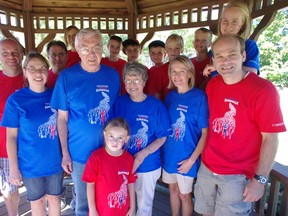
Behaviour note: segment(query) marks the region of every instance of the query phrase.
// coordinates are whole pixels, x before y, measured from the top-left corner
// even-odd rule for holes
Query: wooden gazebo
[[[204,0],[200,1],[196,0],[0,0],[0,27],[2,34],[8,37],[13,37],[11,31],[23,32],[25,39],[25,51],[33,50],[42,51],[43,47],[46,43],[54,38],[57,33],[63,33],[66,27],[70,25],[75,25],[80,28],[85,28],[89,27],[98,29],[107,34],[126,34],[131,38],[136,38],[137,34],[142,33],[148,33],[142,42],[141,40],[142,45],[153,37],[154,32],[172,29],[179,29],[205,26],[209,26],[212,31],[216,32],[216,28],[219,15],[228,0],[215,1],[209,0]],[[251,37],[256,39],[263,29],[265,29],[273,19],[277,10],[288,6],[288,0],[245,0],[250,7],[252,18],[263,16],[263,18],[259,25],[253,33]],[[35,46],[35,34],[39,33],[47,35],[39,45]]]

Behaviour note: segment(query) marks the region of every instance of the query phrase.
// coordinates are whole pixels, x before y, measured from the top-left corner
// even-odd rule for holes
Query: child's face
[[[171,80],[177,89],[187,89],[189,86],[189,79],[191,78],[191,74],[189,70],[185,65],[178,61],[174,61],[171,66],[170,77],[171,75]]]
[[[130,45],[126,47],[125,50],[126,53],[128,58],[128,62],[137,61],[141,53],[141,50],[139,46],[131,45]]]
[[[166,43],[165,48],[166,52],[168,56],[169,60],[170,61],[174,59],[178,56],[180,55],[183,50],[183,48],[178,45],[175,41],[170,41]]]
[[[119,41],[114,40],[110,40],[108,46],[109,54],[110,52],[110,57],[118,57],[121,49],[121,43],[117,42]]]
[[[221,16],[220,23],[220,30],[222,35],[229,34],[238,34],[240,31],[243,24],[243,16],[241,10],[241,9],[235,7],[231,7],[224,10]]]
[[[104,136],[106,148],[109,152],[110,153],[115,153],[122,149],[123,145],[128,141],[129,137],[127,132],[124,128],[116,127],[112,127],[107,130],[104,131]]]
[[[151,47],[149,51],[149,55],[151,59],[151,60],[155,65],[159,65],[162,64],[165,56],[165,50],[164,48],[159,46],[160,47]]]
[[[195,31],[194,42],[194,47],[198,54],[199,53],[207,52],[208,47],[210,47],[211,43],[211,39],[209,34],[201,31],[197,31],[196,33]]]

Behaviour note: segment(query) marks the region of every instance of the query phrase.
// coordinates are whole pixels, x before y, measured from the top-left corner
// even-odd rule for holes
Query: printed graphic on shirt
[[[43,138],[47,138],[48,134],[49,135],[49,139],[54,139],[57,134],[56,122],[57,118],[57,111],[54,109],[50,108],[50,104],[49,107],[53,113],[49,118],[48,121],[42,124],[38,127],[38,133],[39,137],[43,139]]]
[[[182,141],[186,131],[185,120],[186,119],[184,114],[181,110],[180,112],[180,116],[176,121],[176,122],[172,124],[172,134],[169,136],[172,137],[177,141],[179,140]]]
[[[137,133],[132,135],[129,140],[128,147],[128,148],[132,149],[139,150],[143,148],[147,145],[148,140],[148,136],[147,134],[148,130],[148,126],[142,119],[141,122],[142,127],[139,129],[138,129]],[[137,120],[139,119],[138,117]]]
[[[88,119],[91,124],[97,124],[98,122],[103,126],[106,122],[109,116],[108,117],[108,112],[110,108],[110,103],[109,105],[110,99],[110,98],[105,92],[101,92],[103,99],[100,101],[98,106],[93,109],[91,109],[88,113]]]
[[[107,198],[108,200],[108,206],[111,208],[122,208],[122,206],[126,205],[127,197],[128,197],[127,186],[128,182],[127,178],[123,173],[122,175],[123,179],[123,183],[121,185],[119,190],[115,192],[110,193]]]
[[[224,117],[217,118],[213,120],[212,125],[212,130],[217,133],[221,133],[221,134],[224,139],[227,137],[230,139],[234,132],[236,126],[236,122],[234,116],[236,116],[236,110],[232,103],[229,103],[229,106],[230,110],[225,113],[224,116]]]

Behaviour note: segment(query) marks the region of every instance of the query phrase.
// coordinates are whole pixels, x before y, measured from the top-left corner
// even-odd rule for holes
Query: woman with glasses
[[[50,107],[50,101],[52,94],[52,90],[46,88],[45,84],[47,80],[49,63],[40,53],[32,52],[27,55],[23,67],[24,74],[28,81],[29,86],[18,91],[11,95],[8,100],[5,109],[1,125],[7,127],[7,149],[10,166],[10,174],[9,178],[12,184],[21,186],[23,182],[27,190],[27,198],[31,204],[32,215],[42,216],[46,216],[46,200],[47,198],[49,208],[48,212],[50,216],[60,216],[60,195],[62,191],[62,187],[63,171],[61,165],[61,151],[56,126],[57,111]]]
[[[160,176],[161,172],[160,147],[163,145],[167,137],[170,124],[168,113],[161,101],[151,96],[145,94],[143,91],[145,84],[148,78],[147,72],[147,68],[141,64],[136,62],[126,63],[123,72],[123,78],[127,93],[120,97],[115,101],[114,113],[115,117],[124,117],[130,126],[131,134],[127,147],[128,152],[134,155],[135,160],[134,161],[133,171],[137,171],[137,179],[135,184],[135,188],[137,199],[137,211],[136,215],[152,216],[152,212],[154,193],[156,183]]]

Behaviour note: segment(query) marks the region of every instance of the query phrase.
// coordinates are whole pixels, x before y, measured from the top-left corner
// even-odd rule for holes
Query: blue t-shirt
[[[259,49],[255,41],[250,39],[247,39],[245,42],[246,59],[243,63],[243,66],[245,66],[257,69],[257,73],[259,76],[260,72],[260,54]],[[213,77],[219,74],[218,73],[217,71],[212,71],[210,75],[212,77]],[[209,52],[210,57],[212,58],[213,54],[211,50]]]
[[[190,157],[194,151],[197,145],[202,133],[202,128],[208,128],[208,107],[206,95],[203,91],[196,88],[193,88],[187,92],[183,94],[179,94],[175,89],[166,96],[165,104],[169,113],[171,121],[171,133],[167,140],[162,148],[163,164],[163,168],[166,172],[171,173],[178,173],[177,169],[179,168],[178,163]],[[196,177],[197,173],[200,163],[200,158],[198,158],[192,167],[186,175],[187,176]]]
[[[147,97],[144,101],[140,102],[135,102],[131,100],[129,95],[125,94],[116,100],[114,109],[113,109],[115,117],[122,117],[126,119],[129,125],[130,129],[130,137],[129,141],[125,147],[133,156],[158,138],[162,138],[168,136],[169,132],[170,122],[168,113],[165,107],[161,101],[151,96],[147,95]],[[153,171],[161,167],[160,150],[159,148],[158,150],[151,154],[147,156],[137,170],[137,172],[148,172]]]
[[[68,111],[68,149],[72,160],[80,163],[85,164],[92,152],[102,146],[104,142],[103,137],[103,127],[106,123],[109,117],[109,111],[120,91],[120,79],[118,73],[112,68],[101,64],[99,71],[92,73],[86,71],[78,64],[62,71],[57,80],[51,101],[51,106],[59,110]]]
[[[30,90],[28,86],[12,94],[8,99],[2,121],[2,126],[13,128],[18,128],[17,146],[18,150],[18,163],[20,171],[23,177],[27,178],[31,178],[49,176],[58,173],[62,171],[61,162],[62,158],[60,145],[56,127],[57,111],[50,107],[50,101],[52,94],[52,90],[48,89],[41,93],[37,93]]]

